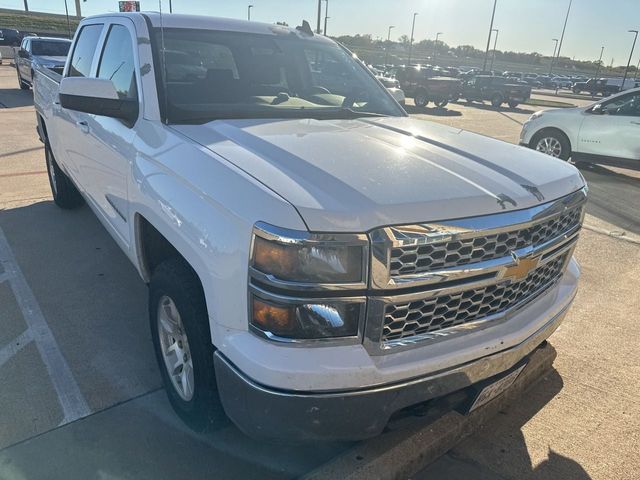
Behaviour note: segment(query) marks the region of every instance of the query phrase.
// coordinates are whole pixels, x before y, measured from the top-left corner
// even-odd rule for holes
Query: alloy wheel
[[[162,354],[166,370],[177,393],[184,401],[190,401],[194,394],[194,382],[193,363],[186,333],[178,310],[173,300],[165,295],[159,301],[157,317],[157,326]]]
[[[538,142],[535,149],[538,151],[557,158],[561,157],[562,151],[562,146],[560,142],[557,138],[553,137],[542,137]]]

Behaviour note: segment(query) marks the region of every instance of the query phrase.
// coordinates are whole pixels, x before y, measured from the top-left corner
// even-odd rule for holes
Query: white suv
[[[616,95],[586,107],[548,110],[537,112],[524,124],[520,137],[520,144],[562,159],[614,165],[636,169],[640,168],[640,87]]]

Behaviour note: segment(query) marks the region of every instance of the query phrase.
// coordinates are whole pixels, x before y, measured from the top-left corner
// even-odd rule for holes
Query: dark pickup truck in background
[[[584,92],[586,92],[594,96],[599,94],[605,97],[618,93],[622,90],[622,78],[591,78],[584,82],[575,82],[572,86],[572,91],[577,94]],[[640,82],[634,79],[628,78],[625,82],[624,90],[640,86]]]
[[[400,88],[404,91],[406,96],[414,98],[415,105],[419,107],[425,107],[431,100],[439,108],[445,107],[449,101],[453,101],[459,98],[462,86],[462,82],[458,79],[441,76],[440,72],[428,67],[413,66],[409,67],[402,66],[394,68],[391,72],[399,82]]]
[[[521,83],[517,83],[504,77],[496,76],[476,76],[466,81],[462,88],[462,95],[468,102],[489,100],[496,109],[504,103],[508,103],[509,107],[514,108],[528,100],[531,94],[531,86]]]

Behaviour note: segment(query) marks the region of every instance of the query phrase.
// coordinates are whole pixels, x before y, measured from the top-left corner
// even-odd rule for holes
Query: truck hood
[[[406,224],[469,217],[527,208],[559,198],[583,187],[583,178],[573,166],[537,152],[462,130],[406,117],[347,120],[218,120],[202,125],[177,125],[173,128],[245,171],[287,200],[296,208],[311,231],[340,231],[363,232],[380,226]]]

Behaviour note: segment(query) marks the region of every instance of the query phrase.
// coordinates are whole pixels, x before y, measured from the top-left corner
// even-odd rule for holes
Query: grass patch
[[[40,15],[37,13],[13,13],[5,10],[0,13],[0,27],[16,29],[21,31],[32,32],[53,32],[66,34],[68,31],[66,16],[50,15]],[[75,31],[79,22],[77,17],[70,15],[69,19],[72,33]]]
[[[552,101],[550,100],[532,99],[531,98],[525,102],[525,104],[535,106],[547,107],[558,108],[572,108],[577,106],[568,102]]]

